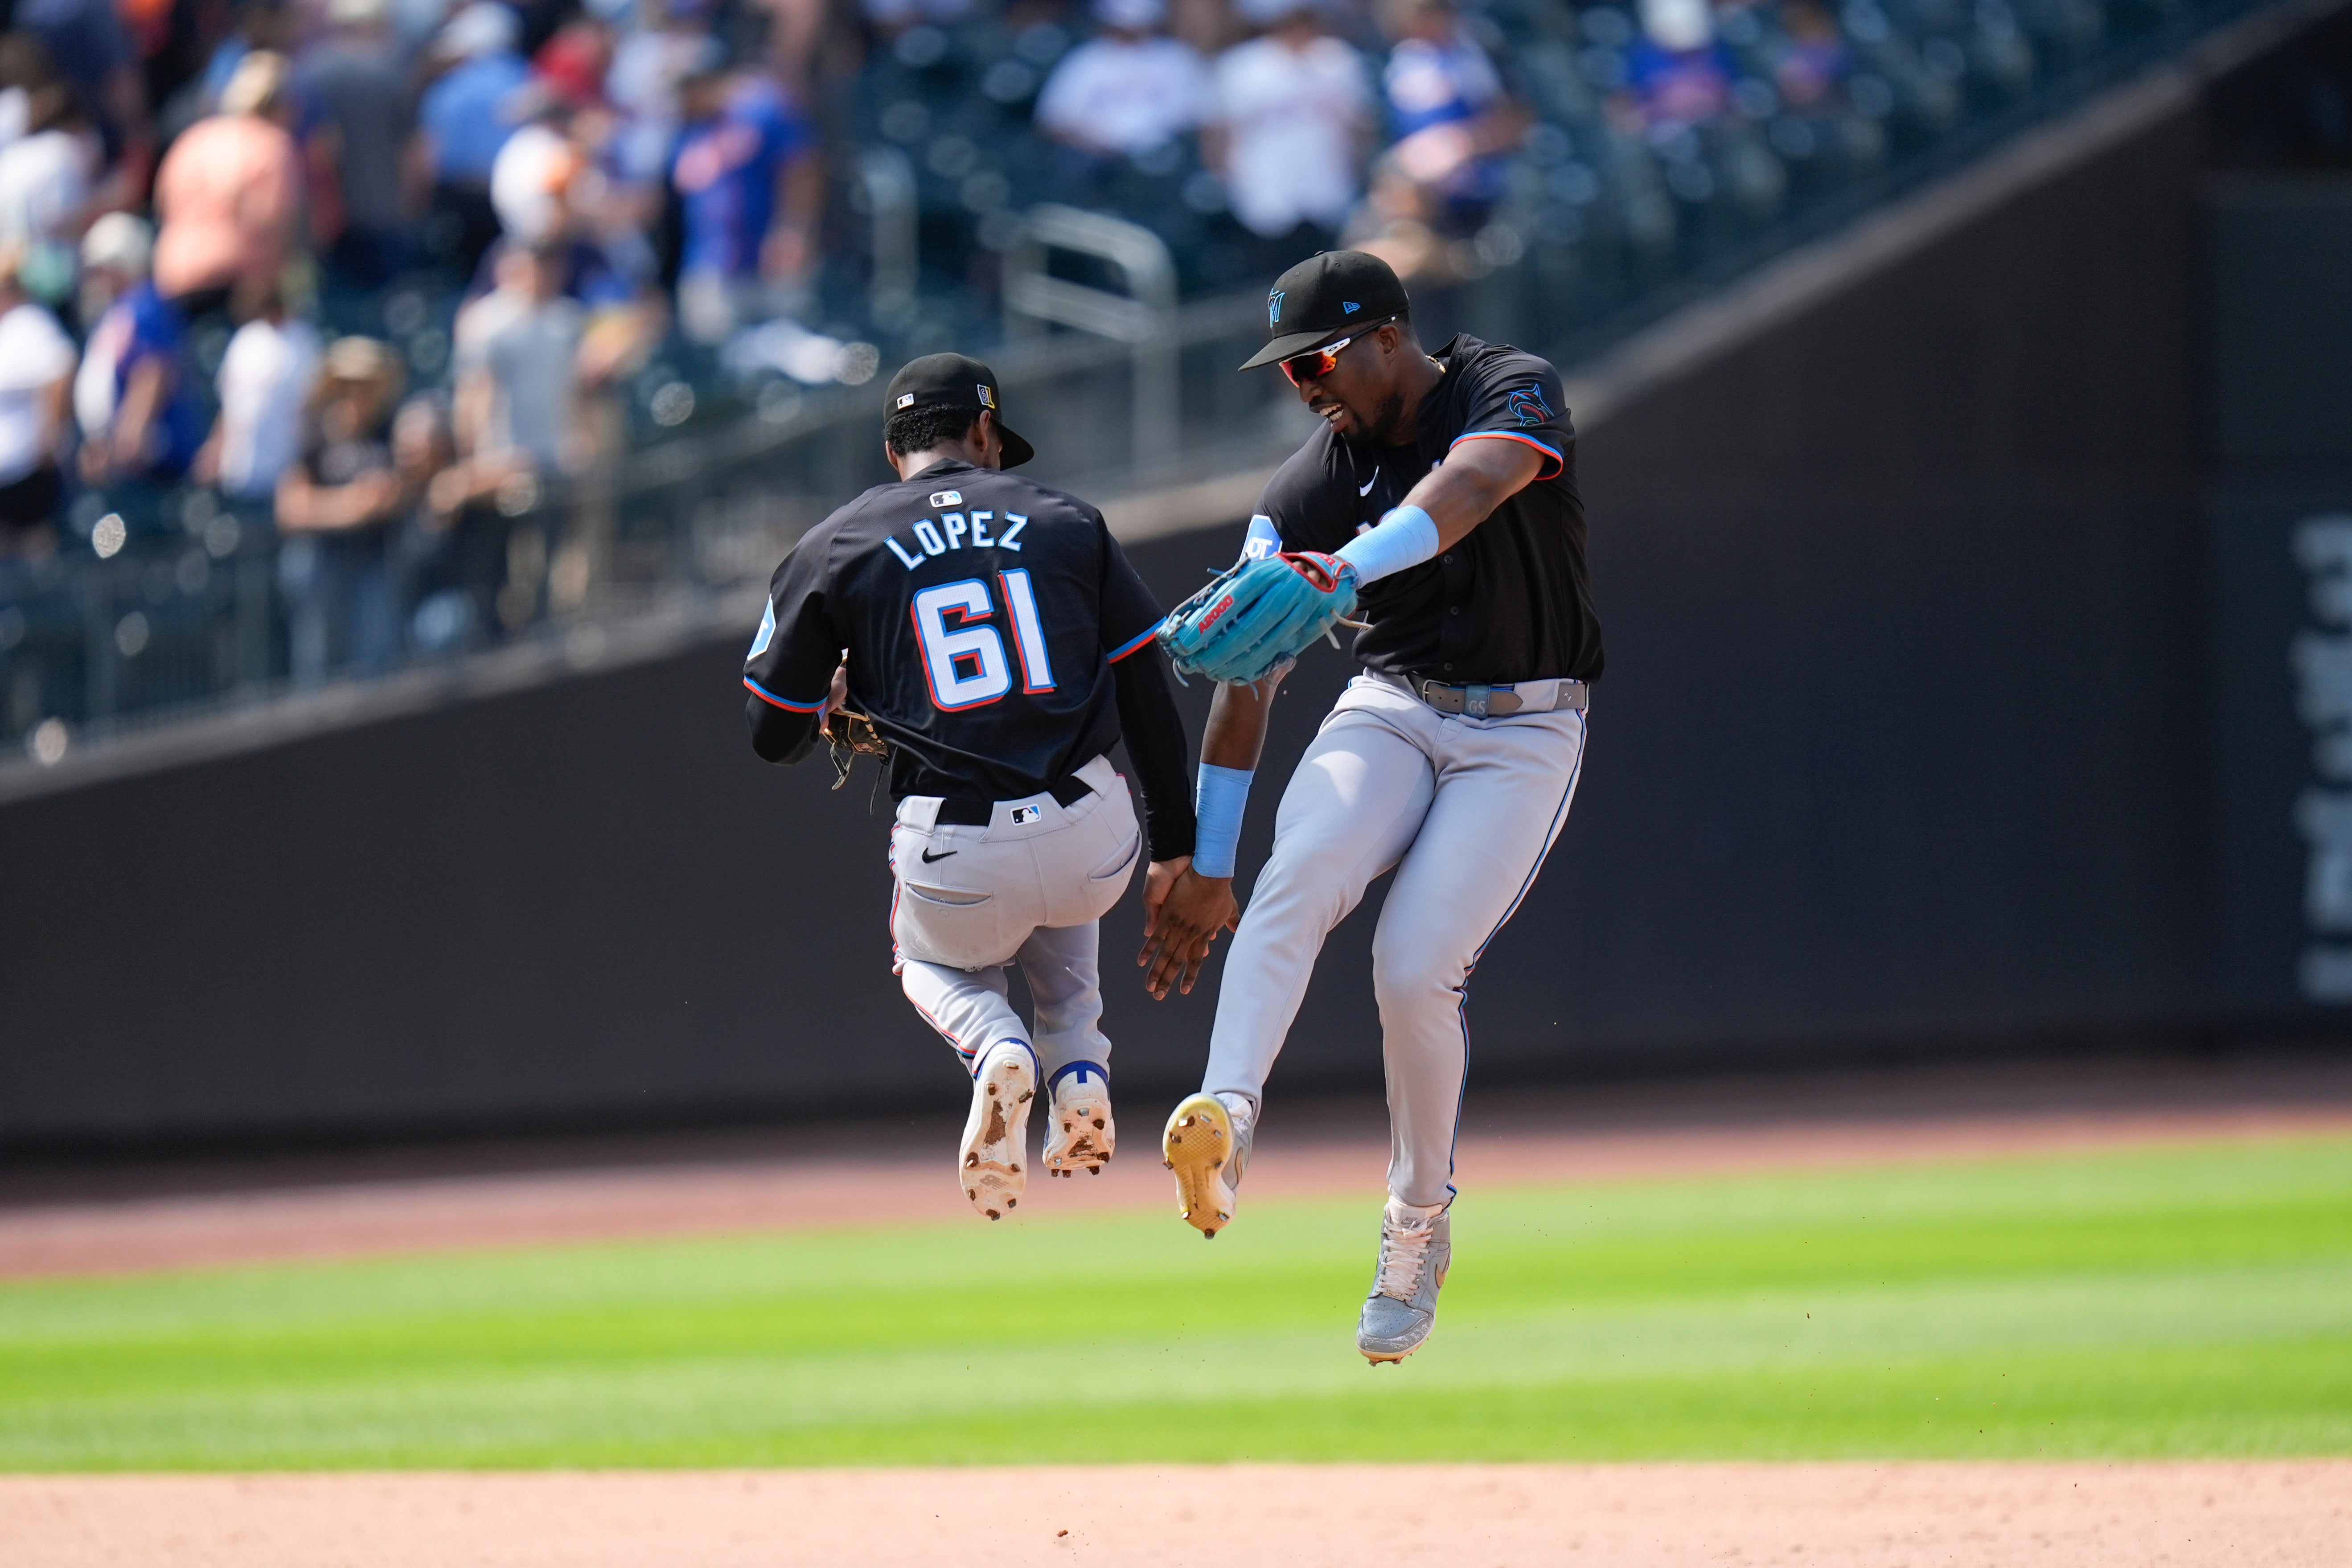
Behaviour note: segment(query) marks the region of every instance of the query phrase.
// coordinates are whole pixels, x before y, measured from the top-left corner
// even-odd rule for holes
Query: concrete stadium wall
[[[1581,448],[1609,653],[1581,795],[1549,868],[1473,985],[1474,1072],[1528,1075],[2162,1042],[2332,1016],[2222,954],[2301,885],[2294,841],[2248,886],[2232,882],[2216,825],[2232,800],[2263,822],[2276,802],[2218,767],[2216,608],[2201,404],[2206,126],[2192,101],[1905,258],[1616,409]],[[887,967],[887,801],[867,813],[868,769],[836,795],[824,765],[768,769],[744,745],[735,635],[719,644],[579,678],[0,806],[0,1144],[900,1111],[961,1097],[947,1053],[898,997]],[[1376,896],[1328,949],[1278,1081],[1294,1086],[1378,1081],[1367,938]],[[1133,901],[1105,930],[1116,1069],[1129,1090],[1158,1095],[1198,1073],[1214,989],[1155,1005],[1132,981]],[[1276,787],[1349,667],[1312,656],[1283,701],[1242,863],[1263,858]],[[1234,551],[1239,524],[1139,544],[1137,560],[1171,602]],[[2246,644],[2256,685],[2283,580],[2271,570]]]

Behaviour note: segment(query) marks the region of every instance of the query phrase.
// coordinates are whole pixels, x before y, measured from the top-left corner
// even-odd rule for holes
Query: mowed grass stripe
[[[1433,1342],[1402,1369],[1369,1370],[1351,1348],[1352,1318],[1371,1269],[1378,1211],[1362,1203],[1256,1204],[1211,1245],[1166,1215],[1034,1215],[1017,1226],[913,1226],[721,1240],[647,1243],[0,1286],[0,1469],[1209,1459],[2352,1453],[2352,1138],[1840,1172],[1471,1192],[1456,1207],[1457,1263]]]

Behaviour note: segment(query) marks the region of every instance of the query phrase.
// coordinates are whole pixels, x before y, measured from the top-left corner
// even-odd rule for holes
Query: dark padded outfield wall
[[[2294,1010],[2302,842],[2274,830],[2307,773],[2247,786],[2216,765],[2211,678],[2232,612],[2212,597],[2200,391],[2208,147],[2200,114],[2187,107],[1612,415],[1581,452],[1612,668],[1595,700],[1590,768],[1559,850],[1472,986],[1473,1071],[1496,1075],[2178,1039]],[[866,813],[867,768],[838,795],[823,763],[776,771],[749,753],[734,680],[749,624],[717,645],[644,664],[0,806],[0,1142],[890,1111],[961,1099],[950,1056],[900,1000],[887,969],[886,817]],[[1105,965],[1132,1138],[1150,1142],[1156,1098],[1198,1073],[1213,991],[1155,1005],[1134,984],[1132,902],[1106,926]],[[1379,1035],[1369,990],[1368,907],[1331,943],[1276,1085],[1376,1081]],[[2221,937],[2272,952],[2235,908],[2276,916],[2278,874],[2234,895],[2214,826],[2249,789],[2289,881],[2285,971],[2226,984]],[[1283,700],[1242,864],[1263,858],[1277,786],[1348,668],[1316,653]],[[1239,525],[1144,544],[1136,556],[1171,602],[1233,551]],[[2245,635],[2255,678],[2288,644],[2267,622]],[[2272,549],[2270,615],[2302,613]]]
[[[2352,1001],[2352,175],[2233,177],[2218,185],[2209,209],[2213,298],[2211,552],[2224,997],[2232,1016],[2294,1017],[2338,1012]]]

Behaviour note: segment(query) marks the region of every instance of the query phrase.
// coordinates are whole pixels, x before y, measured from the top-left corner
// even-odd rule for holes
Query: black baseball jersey
[[[1545,459],[1535,479],[1442,556],[1365,585],[1358,611],[1370,628],[1357,635],[1355,654],[1373,669],[1459,684],[1599,677],[1604,665],[1601,631],[1592,605],[1585,557],[1586,524],[1575,478],[1573,432],[1558,374],[1547,361],[1518,350],[1458,334],[1433,355],[1445,374],[1419,408],[1415,441],[1402,447],[1344,441],[1324,427],[1285,463],[1262,495],[1244,553],[1279,549],[1336,552],[1391,508],[1457,444],[1472,439],[1507,439],[1534,447]]]
[[[1148,649],[1163,613],[1092,506],[1019,476],[947,460],[909,479],[876,487],[833,513],[799,540],[772,576],[767,611],[746,661],[744,682],[756,700],[814,725],[845,652],[848,662],[848,706],[867,715],[891,747],[891,794],[1010,800],[1041,793],[1118,742],[1121,729],[1112,664]]]

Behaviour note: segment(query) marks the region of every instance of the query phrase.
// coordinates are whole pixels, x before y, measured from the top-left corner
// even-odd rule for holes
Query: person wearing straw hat
[[[405,365],[388,343],[357,336],[339,339],[328,347],[311,402],[308,437],[302,456],[280,475],[276,494],[277,526],[288,541],[280,553],[280,582],[290,596],[289,665],[298,684],[315,684],[334,672],[377,673],[390,666],[398,641],[388,551],[391,524],[413,505],[416,495],[394,460],[388,431],[405,382]]]

